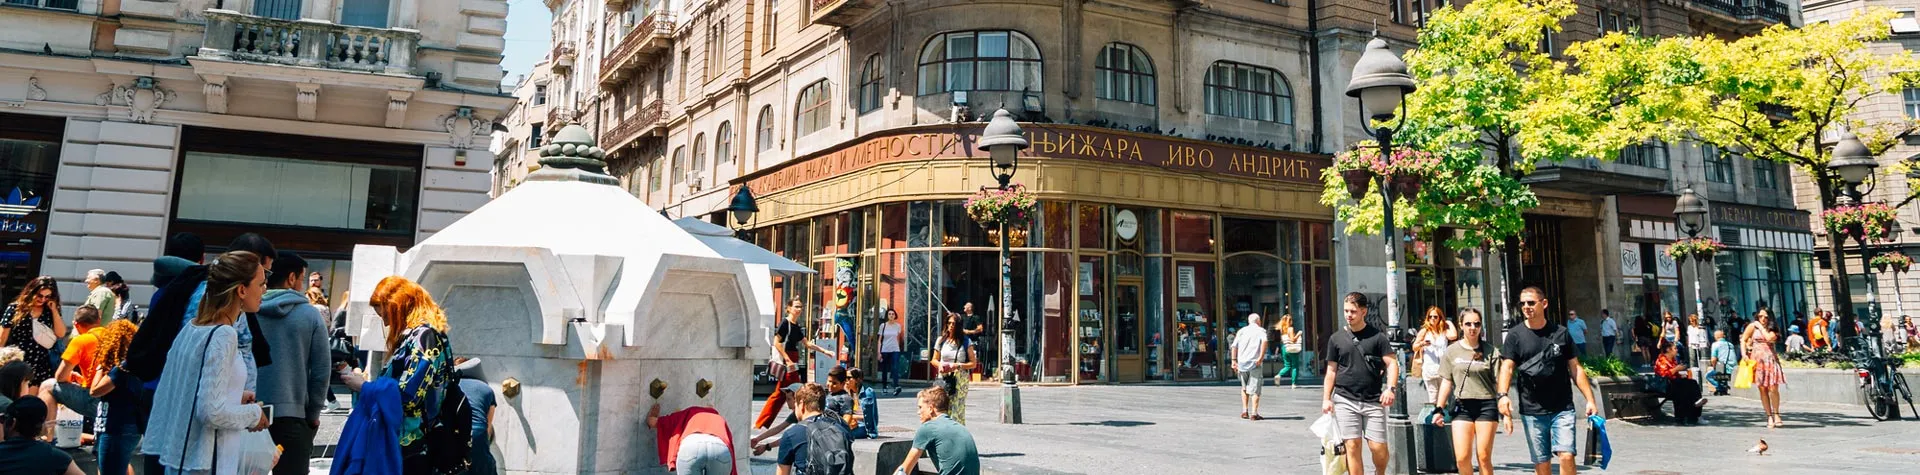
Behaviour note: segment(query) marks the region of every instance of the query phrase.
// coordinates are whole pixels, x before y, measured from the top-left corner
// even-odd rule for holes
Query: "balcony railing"
[[[811,0],[812,12],[812,23],[836,26],[850,26],[884,3],[882,0]]]
[[[555,40],[553,48],[551,52],[552,67],[555,71],[562,72],[572,69],[577,55],[571,41],[565,40]]]
[[[612,52],[603,58],[600,70],[602,84],[609,84],[620,80],[643,63],[642,59],[667,49],[676,26],[674,16],[665,12],[656,12],[648,15],[626,33]]]
[[[1693,0],[1691,3],[1698,8],[1708,10],[1741,20],[1758,20],[1773,23],[1789,23],[1791,19],[1791,11],[1784,3],[1770,0]]]
[[[392,74],[411,74],[411,61],[420,36],[417,30],[395,28],[381,29],[308,21],[274,19],[242,14],[231,10],[209,9],[206,13],[207,23],[203,44],[197,56],[245,61]]]
[[[558,105],[549,105],[546,121],[546,128],[549,130],[556,130],[562,123],[569,124],[577,123],[579,112],[578,110]]]
[[[652,129],[661,125],[664,117],[664,101],[655,100],[648,105],[643,107],[635,115],[624,117],[616,117],[616,123],[608,132],[608,150],[617,150],[632,142]]]

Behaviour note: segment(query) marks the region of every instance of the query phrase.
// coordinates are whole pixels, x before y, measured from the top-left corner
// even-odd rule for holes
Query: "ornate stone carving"
[[[482,119],[476,115],[471,107],[463,106],[454,109],[451,113],[439,117],[439,122],[443,125],[443,129],[449,134],[449,145],[453,148],[463,150],[471,148],[474,136],[487,135],[490,131],[490,122]]]
[[[406,91],[388,91],[389,101],[387,109],[387,113],[384,125],[389,128],[398,128],[403,127],[408,105],[412,92]]]
[[[320,85],[316,84],[295,84],[297,91],[296,96],[297,116],[300,120],[311,121],[315,120],[317,115],[318,93],[320,89]]]
[[[150,123],[156,111],[167,102],[177,96],[176,92],[159,86],[157,80],[151,77],[139,77],[130,85],[116,85],[108,91],[96,96],[96,104],[103,106],[116,105],[128,107],[128,120],[137,123]]]
[[[226,83],[228,77],[217,75],[204,75],[205,84],[202,91],[206,97],[208,112],[226,115],[228,107],[228,93]]]

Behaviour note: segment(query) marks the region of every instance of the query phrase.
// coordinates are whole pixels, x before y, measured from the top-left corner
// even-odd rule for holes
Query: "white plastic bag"
[[[1337,424],[1331,414],[1322,414],[1311,426],[1311,431],[1318,437],[1324,441],[1330,439],[1338,437]]]
[[[1323,475],[1344,475],[1348,473],[1347,460],[1341,447],[1344,442],[1340,437],[1337,422],[1330,414],[1324,414],[1312,424],[1311,429],[1314,434],[1320,438],[1321,454],[1321,466]]]
[[[57,416],[54,422],[55,426],[55,446],[66,450],[81,446],[81,436],[84,426],[84,420],[81,415],[63,406],[59,406]]]
[[[238,455],[238,469],[235,473],[239,475],[270,475],[280,455],[280,451],[266,431],[258,432],[245,432],[235,437],[233,445]]]

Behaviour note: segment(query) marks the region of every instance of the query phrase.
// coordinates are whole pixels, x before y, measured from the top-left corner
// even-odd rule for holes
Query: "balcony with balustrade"
[[[572,42],[564,39],[555,39],[553,42],[553,48],[550,53],[551,67],[552,71],[558,74],[565,74],[572,71],[577,54]]]
[[[202,46],[196,56],[243,62],[275,64],[396,75],[412,75],[412,62],[420,36],[419,31],[402,28],[372,28],[302,20],[284,20],[244,14],[232,10],[210,9],[205,11],[206,25]]]
[[[665,123],[664,102],[656,99],[647,105],[640,108],[635,113],[622,115],[614,118],[614,124],[608,129],[602,141],[608,151],[617,151],[641,138],[663,130]]]
[[[811,21],[816,24],[845,27],[851,26],[872,11],[884,5],[886,1],[880,0],[811,0],[812,11]]]
[[[1754,24],[1759,27],[1775,24],[1792,24],[1792,10],[1786,3],[1774,0],[1691,0],[1685,3],[1688,10],[1709,14],[1739,23]]]
[[[546,126],[549,130],[556,130],[564,124],[574,124],[579,123],[578,121],[580,114],[579,110],[559,104],[550,104],[548,108],[545,122]]]
[[[627,29],[613,50],[601,60],[599,82],[604,86],[614,85],[628,78],[661,54],[669,49],[676,26],[675,17],[668,12],[654,12]]]

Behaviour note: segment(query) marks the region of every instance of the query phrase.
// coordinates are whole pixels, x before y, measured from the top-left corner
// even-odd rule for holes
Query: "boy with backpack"
[[[828,390],[823,386],[810,383],[796,391],[794,408],[797,415],[803,422],[788,428],[782,433],[777,460],[778,465],[776,473],[780,475],[852,475],[851,439],[846,425],[837,416],[824,413],[823,401]]]

